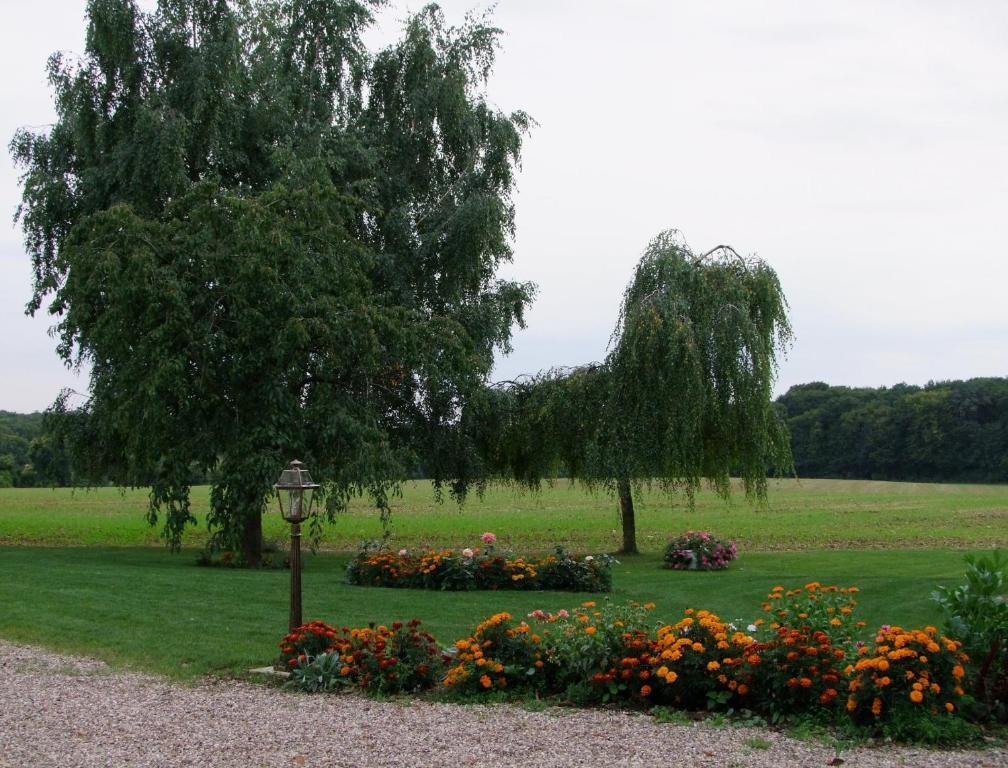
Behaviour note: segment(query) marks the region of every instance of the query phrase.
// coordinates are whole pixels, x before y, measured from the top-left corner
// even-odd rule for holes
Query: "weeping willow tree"
[[[726,499],[731,493],[730,477],[740,477],[748,499],[765,504],[768,472],[787,472],[792,466],[787,430],[771,403],[778,353],[788,345],[791,335],[786,303],[776,274],[764,261],[744,257],[725,245],[697,256],[672,230],[658,235],[646,250],[627,289],[605,362],[568,369],[557,369],[487,388],[464,420],[464,429],[484,464],[469,471],[507,477],[532,488],[563,471],[592,489],[604,489],[620,500],[624,553],[637,552],[633,495],[647,486],[684,494],[691,506],[697,491],[707,483]]]

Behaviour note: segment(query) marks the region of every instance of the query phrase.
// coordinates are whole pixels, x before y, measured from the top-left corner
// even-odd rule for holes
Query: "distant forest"
[[[852,388],[813,383],[793,387],[776,401],[787,419],[797,475],[804,477],[921,481],[1008,482],[1008,378],[979,378],[966,381],[935,382],[923,387],[902,384],[887,388]]]
[[[790,429],[792,450],[798,477],[950,482],[1008,482],[1008,378],[979,378],[966,381],[933,382],[923,387],[901,384],[886,388],[853,388],[816,383],[794,386],[776,401]],[[73,485],[75,474],[67,452],[46,428],[44,413],[20,414],[0,411],[0,487]]]

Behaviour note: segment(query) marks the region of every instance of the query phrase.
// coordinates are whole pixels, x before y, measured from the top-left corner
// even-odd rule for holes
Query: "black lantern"
[[[281,473],[279,480],[274,486],[282,517],[291,524],[291,543],[290,564],[291,580],[290,599],[289,632],[302,625],[300,541],[300,524],[310,516],[315,492],[320,486],[313,482],[309,473],[300,461],[294,459]]]

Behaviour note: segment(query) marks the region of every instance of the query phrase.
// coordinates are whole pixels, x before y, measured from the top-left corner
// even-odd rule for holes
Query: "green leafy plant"
[[[997,550],[989,555],[977,557],[967,556],[966,583],[953,588],[941,587],[932,594],[932,598],[941,608],[945,616],[945,629],[948,635],[961,642],[970,660],[968,666],[970,687],[976,701],[978,715],[995,717],[1003,721],[1008,720],[1008,560]]]

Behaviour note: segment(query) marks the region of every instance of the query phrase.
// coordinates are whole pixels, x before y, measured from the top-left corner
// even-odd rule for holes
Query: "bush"
[[[722,542],[706,532],[689,531],[669,541],[663,557],[666,568],[680,570],[719,570],[727,568],[727,564],[737,556],[737,548],[734,542]]]
[[[849,678],[846,710],[856,722],[883,733],[895,723],[907,739],[914,723],[957,712],[963,696],[966,657],[957,641],[939,635],[934,627],[927,627],[922,630],[905,630],[897,626],[883,626],[875,638],[874,646],[862,645],[858,650],[859,659],[845,670]]]
[[[490,617],[477,626],[470,637],[456,641],[454,663],[448,670],[442,682],[447,689],[459,693],[480,693],[493,690],[506,690],[518,687],[535,687],[544,677],[539,635],[534,635],[526,621],[517,622],[508,612],[501,612]]]
[[[441,652],[432,636],[419,629],[421,622],[415,618],[406,624],[397,621],[388,627],[384,626],[336,630],[318,621],[300,627],[282,640],[281,649],[291,667],[288,687],[306,691],[328,691],[343,687],[386,693],[411,692],[430,689],[442,679],[447,659]]]
[[[855,586],[843,588],[833,585],[824,586],[814,580],[803,587],[785,591],[782,586],[774,587],[761,608],[768,614],[770,630],[776,630],[781,627],[801,628],[807,632],[821,631],[836,639],[855,640],[865,626],[864,622],[854,620],[854,613],[857,603],[855,596],[859,590]]]
[[[650,650],[648,612],[655,607],[652,603],[641,605],[635,602],[616,606],[606,601],[600,608],[595,601],[586,601],[576,608],[542,616],[542,612],[533,612],[532,616],[538,619],[537,631],[541,634],[549,690],[579,704],[602,702],[630,698],[638,692],[641,683],[620,663],[626,656],[646,653]]]
[[[996,550],[991,556],[975,558],[967,555],[966,583],[952,589],[940,587],[931,597],[938,603],[945,615],[945,631],[953,638],[961,642],[970,660],[967,665],[968,683],[976,702],[976,715],[982,718],[991,717],[1008,722],[1008,592],[1008,562]]]
[[[684,709],[718,709],[734,696],[744,697],[749,693],[747,684],[740,684],[728,673],[743,660],[754,639],[721,620],[717,615],[705,610],[694,611],[688,608],[686,614],[678,623],[658,628],[650,660],[641,659],[650,666],[651,683],[641,689],[642,696],[653,702],[670,703]]]
[[[467,548],[457,552],[453,550],[430,550],[414,554],[403,548],[397,553],[376,548],[365,542],[355,558],[348,563],[346,573],[348,583],[353,585],[435,589],[447,591],[484,590],[557,590],[599,592],[610,591],[612,586],[612,566],[618,562],[606,554],[581,558],[571,556],[558,546],[554,554],[537,561],[497,552],[491,542],[485,549]],[[484,534],[485,542],[493,534]]]

